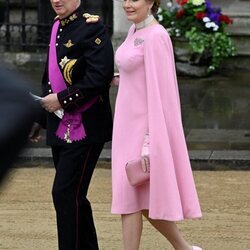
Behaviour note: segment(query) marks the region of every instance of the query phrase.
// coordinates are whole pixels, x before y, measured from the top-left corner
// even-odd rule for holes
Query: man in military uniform
[[[98,17],[83,13],[80,0],[51,0],[52,7],[58,16],[54,22],[51,33],[48,60],[42,82],[43,96],[41,103],[46,112],[46,120],[45,124],[47,131],[47,144],[52,146],[52,153],[56,171],[52,193],[57,219],[59,250],[85,250],[98,249],[97,238],[90,203],[86,197],[93,171],[105,142],[111,140],[112,130],[112,116],[109,98],[109,89],[113,74],[113,52],[112,45],[105,28],[101,21],[97,21]],[[56,116],[54,112],[64,110],[64,115],[59,118],[62,113]]]

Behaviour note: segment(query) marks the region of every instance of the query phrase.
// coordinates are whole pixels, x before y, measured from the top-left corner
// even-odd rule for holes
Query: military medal
[[[67,143],[72,143],[72,140],[70,138],[70,122],[67,126],[67,130],[64,135],[64,138]]]
[[[62,58],[60,63],[59,63],[62,69],[64,68],[65,64],[69,61],[71,60],[67,58],[67,56],[63,57],[65,58]]]

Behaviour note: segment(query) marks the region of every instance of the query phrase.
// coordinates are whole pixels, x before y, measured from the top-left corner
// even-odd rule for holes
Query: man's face
[[[60,20],[61,19],[64,18],[68,16],[76,10],[79,6],[81,1],[79,0],[50,0],[52,6],[57,15],[59,15]]]

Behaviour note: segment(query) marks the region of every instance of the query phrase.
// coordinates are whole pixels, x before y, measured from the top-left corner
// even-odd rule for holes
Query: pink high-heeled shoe
[[[201,250],[203,249],[197,246],[192,246],[192,250]]]

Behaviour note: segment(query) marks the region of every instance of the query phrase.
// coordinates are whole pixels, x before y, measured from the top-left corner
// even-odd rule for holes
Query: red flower
[[[221,15],[219,19],[220,21],[225,23],[228,24],[232,24],[233,22],[232,18],[231,20],[227,15]]]
[[[184,10],[182,9],[178,11],[176,15],[177,18],[181,18],[183,16],[184,12]]]
[[[198,20],[202,20],[206,15],[206,13],[202,12],[198,12],[196,13],[196,17]]]
[[[189,1],[187,0],[177,0],[177,2],[178,4],[183,6],[184,5]]]

